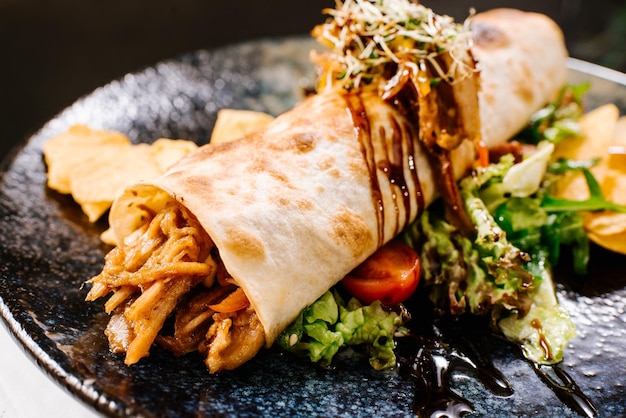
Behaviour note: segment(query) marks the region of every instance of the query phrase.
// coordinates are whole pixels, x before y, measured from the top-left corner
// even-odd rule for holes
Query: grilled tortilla
[[[568,55],[561,30],[554,21],[541,14],[502,8],[480,13],[471,18],[471,26],[474,37],[473,53],[481,73],[481,91],[479,92],[482,140],[490,149],[507,140],[525,125],[533,113],[556,96],[561,87],[566,83],[567,77],[566,59]]]
[[[191,153],[156,180],[130,186],[112,205],[110,223],[121,255],[114,259],[134,258],[133,252],[147,251],[147,244],[136,245],[138,231],[153,228],[147,225],[162,211],[175,205],[183,209],[192,224],[208,237],[193,261],[202,264],[210,251],[210,261],[224,267],[227,285],[242,289],[248,302],[243,319],[235,313],[210,328],[206,341],[193,340],[209,358],[214,345],[214,356],[231,356],[229,361],[206,361],[212,372],[236,367],[253,356],[263,344],[270,346],[282,330],[306,307],[416,218],[438,194],[436,177],[441,175],[434,170],[419,137],[419,124],[366,88],[352,93],[340,88],[332,88],[311,97],[264,128],[233,142],[206,145]],[[480,71],[480,118],[482,140],[491,147],[504,143],[524,125],[532,113],[554,96],[566,81],[565,52],[562,35],[557,26],[545,16],[510,10],[497,10],[473,16],[475,43],[472,51]],[[107,310],[121,309],[108,332],[112,346],[123,353],[141,330],[134,319],[120,320],[138,299],[137,292],[145,293],[154,285],[150,280],[133,288],[114,284],[113,278],[103,273],[92,280],[91,300],[115,290],[131,289]],[[467,139],[449,153],[454,175],[457,179],[470,168],[475,158],[475,143]],[[208,275],[204,269],[186,274],[189,283],[176,291],[181,294],[160,313],[159,325],[178,305],[185,303],[184,294],[195,286],[213,286],[201,277]],[[129,364],[148,354],[145,344],[128,362]],[[126,269],[110,261],[105,269],[113,272]],[[163,289],[150,303],[161,304],[167,291]],[[258,323],[262,327],[250,326],[253,341],[245,338],[247,326]],[[238,337],[228,341],[227,333],[239,332]],[[213,311],[205,315],[209,325]],[[156,329],[146,341],[156,338]]]

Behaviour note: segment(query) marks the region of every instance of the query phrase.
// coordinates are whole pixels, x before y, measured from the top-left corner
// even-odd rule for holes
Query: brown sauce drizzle
[[[424,209],[424,198],[419,177],[418,169],[415,163],[415,143],[411,133],[411,129],[407,123],[401,125],[396,118],[390,115],[389,120],[391,128],[391,132],[388,138],[384,127],[381,126],[379,131],[380,137],[384,140],[389,138],[391,147],[386,147],[387,154],[384,159],[378,162],[378,169],[384,173],[392,186],[393,193],[392,197],[395,205],[396,221],[395,235],[399,234],[412,220],[411,213],[413,209],[411,204],[412,198],[409,188],[409,183],[405,176],[405,166],[409,170],[411,182],[415,185],[415,196],[417,208],[417,217],[421,214]],[[400,201],[405,212],[404,220],[400,220]],[[394,185],[397,189],[393,189]]]
[[[355,129],[360,143],[362,152],[368,169],[371,187],[372,199],[376,214],[378,230],[378,247],[382,246],[384,239],[384,221],[385,217],[382,193],[378,179],[376,162],[370,123],[363,101],[360,95],[346,93],[344,96]]]
[[[541,322],[535,318],[529,324],[538,332],[539,336],[539,344],[544,352],[544,356],[547,361],[553,360],[553,356],[549,345],[546,339]]]
[[[542,381],[551,388],[558,398],[572,409],[581,415],[587,417],[595,417],[597,414],[597,410],[591,401],[581,390],[567,373],[561,369],[560,364],[550,365],[541,365],[531,362],[533,368]],[[553,360],[553,355],[549,345],[543,332],[543,328],[541,322],[537,319],[533,319],[530,324],[539,334],[539,343],[547,360]]]
[[[354,125],[369,173],[372,195],[372,199],[376,212],[378,228],[378,247],[382,246],[384,242],[385,221],[386,215],[385,211],[391,208],[384,208],[384,202],[378,174],[382,172],[388,180],[392,191],[393,208],[396,218],[394,236],[401,232],[415,217],[411,217],[413,197],[416,201],[418,216],[424,209],[424,197],[419,178],[418,169],[414,160],[416,140],[408,123],[401,125],[399,121],[390,114],[389,119],[392,132],[386,132],[385,126],[380,126],[377,133],[384,145],[384,155],[377,155],[375,142],[377,139],[373,137],[372,127],[361,95],[345,92],[344,97]],[[405,168],[410,174],[410,180],[415,187],[414,196],[410,194],[409,183],[405,175]],[[401,208],[404,209],[404,219],[400,219]]]
[[[453,377],[458,375],[473,376],[481,382],[483,386],[495,395],[501,397],[513,396],[513,390],[510,384],[498,369],[494,366],[485,350],[474,342],[474,338],[466,336],[461,323],[446,321],[436,321],[426,313],[427,318],[420,318],[420,323],[412,327],[413,333],[408,337],[400,340],[398,350],[405,354],[401,357],[400,372],[407,375],[415,383],[413,406],[413,411],[417,417],[458,417],[474,412],[474,407],[470,401],[452,387]],[[476,329],[469,327],[465,324],[466,329]]]
[[[597,409],[589,397],[584,394],[580,388],[568,374],[562,369],[560,364],[550,365],[540,365],[530,362],[535,372],[540,378],[555,394],[559,400],[581,416],[591,418],[596,417],[598,413]]]
[[[428,303],[422,303],[427,306],[418,310],[420,315],[415,316],[420,321],[411,325],[411,334],[407,337],[399,340],[398,351],[400,355],[399,371],[414,382],[414,390],[413,411],[417,417],[459,417],[475,411],[472,403],[451,387],[454,376],[461,375],[477,379],[487,390],[499,397],[509,397],[513,395],[513,388],[504,376],[493,364],[488,340],[476,339],[476,329],[486,329],[486,324],[480,318],[444,319],[436,319],[428,309]],[[575,382],[562,368],[561,364],[549,365],[541,365],[528,361],[537,375],[555,394],[562,402],[582,417],[592,418],[597,416],[597,410],[590,398],[586,396]]]
[[[434,178],[439,194],[444,202],[451,222],[466,234],[474,234],[474,227],[464,207],[456,182],[450,152],[457,147],[465,140],[472,139],[477,142],[480,140],[480,123],[478,113],[478,89],[479,83],[475,77],[471,77],[454,86],[445,80],[429,88],[427,93],[423,92],[416,82],[410,82],[408,75],[394,87],[393,92],[386,91],[383,97],[407,117],[409,121],[419,132],[419,140],[425,148],[427,157],[435,173]],[[437,79],[437,72],[427,63],[423,61],[420,64],[420,78],[424,80]],[[437,58],[439,67],[447,71],[452,62],[451,56]],[[476,62],[470,54],[474,67]]]
[[[453,171],[453,167],[450,156],[450,152],[435,145],[435,148],[427,153],[428,158],[436,173],[435,178],[438,188],[437,188],[445,204],[446,213],[449,220],[466,235],[471,236],[474,232],[475,228],[464,206]]]

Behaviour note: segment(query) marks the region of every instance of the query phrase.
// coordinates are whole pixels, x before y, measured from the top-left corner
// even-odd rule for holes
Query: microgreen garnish
[[[432,67],[440,78],[449,82],[454,82],[460,74],[471,74],[475,69],[467,63],[468,50],[471,43],[471,33],[467,21],[463,24],[456,23],[452,17],[435,14],[432,10],[409,0],[347,0],[343,3],[338,0],[336,9],[325,9],[324,12],[332,17],[324,24],[317,27],[314,33],[320,42],[332,49],[335,59],[342,69],[336,73],[345,73],[345,87],[358,87],[362,83],[367,83],[378,75],[388,79],[393,78],[394,74],[389,75],[389,64],[401,64],[397,72],[407,68],[414,75],[418,74],[420,60],[426,60]],[[441,67],[436,58],[447,52],[452,58],[453,64],[445,70]]]

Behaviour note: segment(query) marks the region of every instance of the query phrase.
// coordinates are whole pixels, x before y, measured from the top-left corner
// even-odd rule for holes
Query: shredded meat
[[[206,363],[211,372],[235,368],[252,357],[264,344],[264,331],[251,307],[226,314],[216,312],[217,306],[237,289],[221,263],[217,264],[210,253],[216,253],[211,240],[195,218],[179,204],[171,203],[125,240],[124,244],[111,250],[105,258],[105,265],[101,273],[88,281],[92,286],[86,299],[90,301],[112,294],[105,304],[105,311],[112,314],[106,331],[111,351],[115,353],[125,353],[125,364],[132,364],[149,355],[150,349],[155,341],[176,355],[182,355],[198,350],[207,356]],[[173,335],[165,335],[164,329],[169,318],[173,318]],[[219,332],[211,331],[219,328]]]
[[[225,297],[228,293],[232,291],[232,287],[215,286],[209,289],[205,289],[197,290],[193,295],[189,295],[179,306],[176,312],[173,335],[160,335],[157,340],[159,344],[178,356],[186,354],[197,350],[201,343],[205,340],[207,332],[212,322],[212,317],[217,312],[209,307]]]
[[[261,348],[265,341],[263,328],[254,310],[250,307],[235,313],[219,313],[214,315],[212,324],[206,335],[206,345],[200,346],[200,351],[206,354],[205,364],[212,373],[222,370],[232,370],[252,358]]]

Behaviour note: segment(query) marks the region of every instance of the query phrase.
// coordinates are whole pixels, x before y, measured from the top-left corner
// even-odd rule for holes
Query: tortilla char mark
[[[371,232],[363,218],[356,213],[347,208],[344,208],[332,217],[331,222],[332,231],[331,238],[337,242],[337,246],[349,249],[355,258],[360,258],[367,250],[371,248],[374,240]]]
[[[234,224],[225,226],[226,233],[224,234],[229,238],[224,244],[228,249],[229,251],[242,257],[254,260],[264,259],[265,255],[265,248],[263,242],[254,234],[248,231],[239,224]]]
[[[495,26],[485,23],[478,23],[472,26],[472,31],[476,45],[477,45],[485,49],[496,49],[505,48],[510,45],[510,40],[505,33]]]
[[[478,23],[472,26],[472,31],[477,46],[486,50],[496,50],[509,48],[512,42],[508,34],[503,31],[498,27],[487,20]],[[518,95],[528,104],[532,104],[534,100],[534,93],[533,88],[524,83],[518,83],[515,89]],[[524,80],[528,80],[532,78],[532,70],[524,61],[517,66],[518,71],[523,74],[520,79]],[[516,14],[517,16],[519,11],[506,9],[497,10],[497,14],[509,16],[512,20]]]

